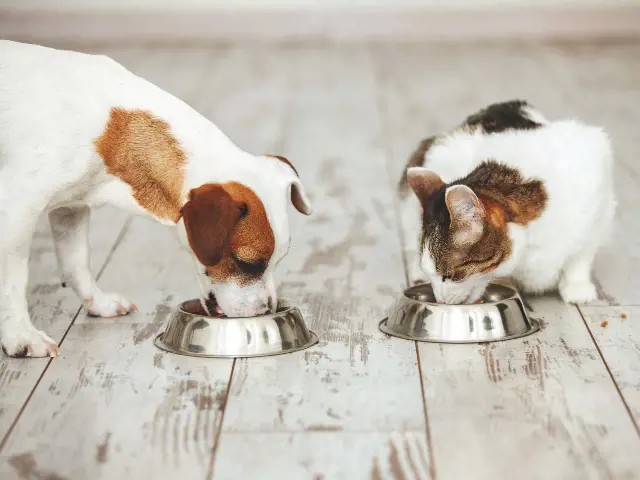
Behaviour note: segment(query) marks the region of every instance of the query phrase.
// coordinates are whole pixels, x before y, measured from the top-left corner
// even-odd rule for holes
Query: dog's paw
[[[581,282],[577,283],[561,283],[559,286],[559,293],[564,302],[575,304],[584,304],[592,302],[598,299],[597,291],[593,283],[589,282]]]
[[[14,357],[55,357],[59,355],[59,348],[56,342],[51,339],[47,334],[32,327],[31,328],[21,329],[17,331],[3,331],[2,340],[2,348],[7,355]]]
[[[107,317],[105,318],[127,315],[128,313],[137,311],[137,307],[124,297],[115,293],[107,293],[99,291],[91,297],[84,300],[83,304],[89,315],[99,317]]]

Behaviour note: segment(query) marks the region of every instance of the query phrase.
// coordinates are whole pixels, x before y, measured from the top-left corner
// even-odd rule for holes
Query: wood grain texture
[[[594,338],[603,357],[635,421],[636,430],[640,433],[640,307],[615,307],[611,308],[591,307],[580,307],[581,311],[589,329]]]
[[[54,246],[47,216],[42,215],[33,238],[29,267],[29,279],[27,299],[31,318],[36,327],[45,331],[55,340],[60,342],[81,307],[81,301],[71,289],[62,287],[54,250]],[[50,359],[25,359],[9,358],[0,352],[0,442],[5,437],[42,373],[50,363]],[[107,208],[93,211],[90,228],[90,248],[91,270],[97,275],[107,259],[126,220],[127,214]]]
[[[414,344],[386,338],[377,330],[402,283],[403,274],[389,182],[386,174],[374,86],[372,56],[366,47],[335,50],[298,48],[285,51],[291,74],[290,108],[285,117],[283,154],[295,163],[314,203],[314,215],[308,219],[292,213],[293,246],[280,267],[280,295],[301,306],[311,329],[319,335],[321,343],[305,351],[286,356],[238,361],[235,368],[221,438],[222,449],[216,456],[214,478],[228,478],[265,469],[272,474],[261,478],[274,478],[275,472],[298,472],[301,479],[323,474],[328,478],[360,478],[371,474],[372,450],[385,448],[387,436],[351,435],[355,432],[413,432],[423,456],[428,459],[424,426],[424,416]],[[257,455],[254,462],[239,466],[234,445],[252,444],[268,446],[274,437],[283,449],[292,438],[295,446],[271,465],[270,454]],[[364,444],[362,451],[355,446],[348,462],[343,452],[335,463],[323,465],[322,458],[332,458],[337,446],[349,444],[351,437]],[[317,432],[332,432],[333,446],[324,445]],[[305,466],[312,453],[316,451],[313,468]],[[272,433],[298,432],[292,437]]]
[[[613,382],[576,308],[562,304],[555,296],[530,300],[534,310],[532,317],[541,319],[545,327],[542,332],[524,339],[486,345],[447,345],[419,344],[420,361],[437,478],[465,478],[472,471],[475,478],[591,478],[635,478],[640,468],[639,460],[631,452],[638,448],[640,440]],[[503,47],[408,49],[406,55],[394,55],[391,50],[381,49],[378,55],[382,103],[390,132],[391,170],[400,171],[408,155],[421,139],[450,127],[475,109],[492,102],[512,98],[526,98],[551,118],[572,115],[568,98],[575,94],[575,83],[563,78],[570,52],[563,52],[560,60],[554,48],[536,46]],[[418,262],[417,255],[408,242],[417,242],[403,224],[408,262]],[[410,281],[415,280],[414,270],[408,268]]]
[[[225,435],[218,454],[223,458],[236,458],[235,462],[225,462],[216,469],[215,480],[256,479],[269,480],[283,478],[321,480],[425,480],[430,478],[429,463],[425,453],[428,448],[423,434],[408,432],[383,433],[379,432],[351,433],[326,431],[309,433],[271,433],[255,435],[237,434]]]
[[[153,339],[162,329],[172,308],[178,301],[197,295],[193,266],[170,229],[143,219],[135,219],[103,274],[103,288],[114,288],[137,301],[139,313],[116,319],[96,319],[82,314],[67,336],[59,362],[53,362],[34,394],[2,453],[0,476],[20,473],[15,463],[28,454],[39,467],[65,478],[116,478],[130,475],[134,478],[169,478],[179,473],[198,478],[205,478],[224,404],[232,360],[204,362],[200,359],[166,354],[153,346]],[[153,248],[140,239],[153,239]]]
[[[564,306],[555,298],[529,299],[534,311],[531,315],[542,320],[545,326],[543,331],[520,340],[484,345],[464,345],[454,346],[421,344],[419,348],[430,427],[438,478],[464,478],[465,472],[474,471],[474,478],[507,478],[518,473],[518,478],[561,478],[568,479],[635,478],[640,470],[640,460],[635,453],[640,446],[640,440],[600,356],[575,307]]]

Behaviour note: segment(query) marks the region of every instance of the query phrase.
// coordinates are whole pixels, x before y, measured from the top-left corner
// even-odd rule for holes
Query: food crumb
[[[481,299],[477,301],[476,300],[476,304],[483,304],[484,302],[485,301]]]
[[[608,325],[608,321],[604,321],[601,323],[601,327],[603,327],[603,328],[607,326]]]
[[[627,315],[624,313],[623,312],[620,316],[620,318],[625,319],[627,318]]]

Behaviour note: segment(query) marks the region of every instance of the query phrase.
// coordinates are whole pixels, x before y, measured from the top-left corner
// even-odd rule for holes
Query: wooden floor
[[[355,46],[249,46],[150,48],[88,47],[83,50],[105,53],[194,106],[247,151],[285,154],[294,162],[314,202],[315,214],[307,219],[292,210],[293,246],[279,270],[279,293],[300,305],[321,343],[306,351],[278,357],[244,360],[206,360],[164,354],[152,344],[175,303],[198,294],[192,268],[169,228],[113,210],[96,210],[92,222],[92,266],[103,288],[124,293],[139,306],[139,313],[115,320],[88,318],[70,289],[60,288],[48,225],[42,220],[32,250],[29,301],[33,321],[62,344],[58,359],[0,359],[0,476],[3,480],[120,479],[507,479],[640,479],[640,203],[640,45],[517,45]],[[562,304],[556,296],[527,299],[545,328],[534,337],[483,346],[422,344],[386,337],[377,330],[378,323],[407,282],[406,239],[397,212],[395,185],[405,160],[420,138],[449,128],[486,103],[515,97],[527,98],[550,118],[574,116],[605,127],[613,138],[617,160],[616,181],[620,204],[615,239],[598,257],[596,275],[602,300],[597,305],[579,308]]]

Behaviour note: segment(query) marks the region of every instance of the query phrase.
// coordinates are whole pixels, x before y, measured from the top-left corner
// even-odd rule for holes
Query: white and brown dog
[[[101,291],[89,270],[88,229],[90,207],[108,204],[150,217],[164,224],[175,225],[182,243],[197,258],[198,274],[207,273],[211,298],[215,298],[217,309],[228,316],[252,316],[275,308],[276,296],[272,269],[287,252],[290,243],[287,209],[290,200],[299,212],[309,215],[312,209],[294,167],[283,157],[250,155],[233,144],[216,126],[180,100],[133,74],[108,57],[52,49],[0,40],[0,341],[9,356],[54,356],[59,352],[55,341],[31,324],[26,301],[29,250],[36,223],[42,212],[48,211],[63,282],[69,282],[91,315],[110,317],[126,314],[136,308],[121,295]]]

